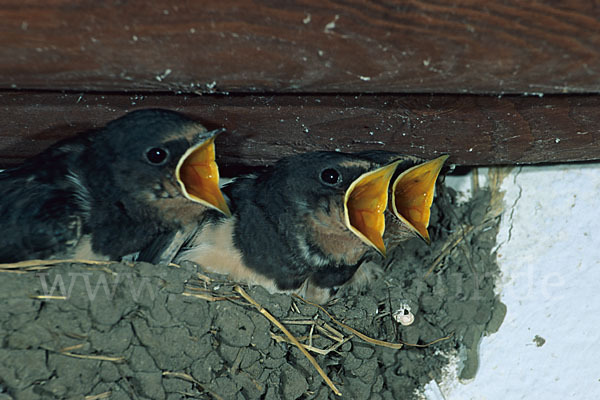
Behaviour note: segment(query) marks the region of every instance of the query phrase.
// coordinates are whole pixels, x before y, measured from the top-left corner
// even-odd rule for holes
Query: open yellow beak
[[[396,178],[392,188],[392,205],[393,213],[404,223],[428,243],[430,243],[430,238],[427,229],[430,217],[430,210],[433,200],[435,189],[435,184],[440,171],[448,155],[444,155],[435,159],[413,167],[405,171]]]
[[[216,136],[212,137],[195,146],[190,147],[181,158],[176,168],[176,178],[185,197],[191,200],[205,205],[218,210],[230,217],[231,213],[219,186],[219,174],[218,167],[215,160],[215,145],[214,143]]]
[[[401,161],[400,160],[363,174],[352,183],[345,193],[344,206],[345,223],[349,229],[368,245],[373,247],[385,256],[386,251],[382,236],[385,229],[385,220],[384,213],[387,207],[388,199],[388,192],[390,181],[398,165]]]

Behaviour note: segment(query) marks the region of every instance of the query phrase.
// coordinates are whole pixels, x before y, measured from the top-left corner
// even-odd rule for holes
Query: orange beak
[[[214,142],[217,135],[224,130],[218,130],[209,132],[202,136],[211,135],[212,136],[189,148],[180,159],[176,168],[176,178],[185,197],[189,199],[220,211],[226,215],[231,217],[231,213],[219,186],[219,172],[217,164],[215,160],[215,146]]]
[[[345,220],[346,226],[364,242],[385,256],[386,252],[385,246],[383,240],[383,235],[385,228],[385,220],[384,213],[387,207],[388,201],[388,192],[390,181],[398,165],[402,161],[397,161],[363,174],[352,183],[346,192],[344,202]]]
[[[435,159],[413,167],[405,171],[397,177],[393,184],[392,191],[392,208],[395,215],[412,230],[422,238],[429,244],[430,238],[427,229],[430,217],[430,210],[433,200],[435,189],[435,184],[440,171],[448,156],[448,154]]]

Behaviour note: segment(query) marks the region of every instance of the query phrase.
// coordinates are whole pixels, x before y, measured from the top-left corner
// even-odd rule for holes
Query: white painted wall
[[[507,315],[498,333],[483,338],[480,348],[480,367],[475,379],[467,383],[460,383],[450,374],[439,386],[434,382],[429,384],[426,393],[427,399],[464,400],[470,399],[503,400],[528,399],[600,399],[600,164],[581,164],[515,168],[503,182],[506,210],[502,218],[498,240],[498,261],[502,274],[498,287],[502,300],[507,306]],[[536,335],[546,339],[545,343],[539,347],[533,342]]]

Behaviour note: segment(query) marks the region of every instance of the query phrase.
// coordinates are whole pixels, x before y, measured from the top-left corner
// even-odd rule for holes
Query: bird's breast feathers
[[[194,262],[200,265],[205,271],[228,275],[230,279],[244,283],[261,285],[272,293],[281,291],[277,286],[274,279],[266,277],[246,265],[242,254],[235,245],[234,240],[234,229],[237,218],[233,217],[216,223],[210,222],[205,224],[187,249],[183,250],[177,257],[175,262],[180,262],[186,260]]]

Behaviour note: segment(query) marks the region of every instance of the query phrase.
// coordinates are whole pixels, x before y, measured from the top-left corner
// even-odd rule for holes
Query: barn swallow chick
[[[0,203],[0,262],[13,262],[30,259],[61,259],[68,258],[106,260],[118,260],[125,255],[139,251],[160,237],[181,235],[192,222],[196,224],[208,208],[228,216],[230,212],[218,185],[219,172],[215,161],[214,139],[218,131],[207,132],[204,126],[176,112],[157,109],[146,109],[132,112],[107,124],[104,128],[61,141],[16,168],[0,173],[0,185],[2,192]],[[163,253],[174,253],[175,248],[166,248]]]
[[[386,231],[384,235],[384,241],[388,247],[394,247],[397,243],[416,236],[421,238],[429,245],[430,237],[427,229],[429,225],[430,211],[434,196],[437,179],[448,156],[444,155],[429,161],[418,157],[410,156],[384,151],[364,151],[356,154],[359,156],[381,165],[396,161],[399,163],[389,188],[390,204],[385,214],[386,224]]]
[[[399,162],[393,162],[382,166],[351,154],[332,152],[315,152],[284,158],[261,174],[236,179],[226,190],[231,200],[233,217],[229,219],[212,212],[191,242],[177,257],[175,261],[189,260],[201,265],[207,271],[229,275],[232,280],[261,285],[272,292],[299,292],[307,280],[322,271],[336,271],[317,283],[322,287],[334,287],[347,281],[370,250],[385,254],[385,247],[382,237],[385,227],[384,213],[387,207],[389,184]],[[318,300],[316,296],[306,293],[307,297]]]
[[[407,156],[402,156],[394,177],[390,186],[390,204],[385,213],[386,229],[383,237],[386,247],[391,248],[395,247],[401,242],[417,236],[430,245],[430,238],[427,228],[428,228],[437,179],[448,155],[444,155],[435,159],[427,161],[417,157]],[[381,268],[375,263],[370,262],[376,257],[371,257],[371,260],[367,259],[359,268],[348,284],[362,289],[375,277],[381,274]],[[398,154],[386,152],[362,152],[360,156],[381,163],[388,163],[398,159]]]
[[[428,244],[430,244],[430,237],[427,229],[429,225],[431,211],[430,211],[434,196],[436,182],[443,165],[449,155],[444,155],[435,159],[421,163],[405,170],[393,179],[391,190],[391,206],[393,215],[401,222],[400,226],[408,228],[408,230],[424,240]],[[391,231],[390,235],[399,235],[400,232]]]

